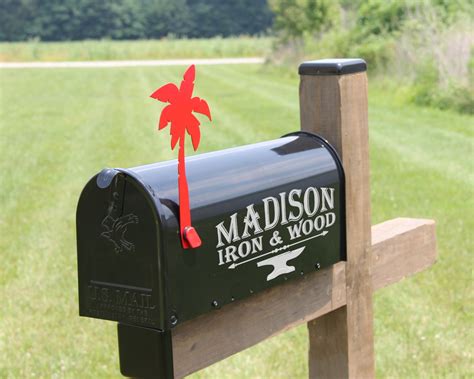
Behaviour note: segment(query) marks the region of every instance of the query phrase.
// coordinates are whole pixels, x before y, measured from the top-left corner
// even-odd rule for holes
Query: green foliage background
[[[203,37],[241,35],[253,35],[265,32],[271,26],[272,16],[265,0],[235,0],[231,1],[211,0],[60,0],[0,0],[0,40],[9,41],[21,41],[35,38],[46,41],[58,41],[108,38],[113,39],[128,39],[161,38],[171,34],[180,37]]]
[[[474,6],[471,0],[315,0],[268,0],[275,15],[274,27],[278,37],[272,57],[274,62],[293,65],[298,61],[308,58],[312,59],[324,57],[361,57],[367,61],[370,73],[387,82],[396,81],[395,91],[409,103],[434,106],[443,109],[450,108],[466,113],[474,113],[474,58],[472,25],[474,21]]]

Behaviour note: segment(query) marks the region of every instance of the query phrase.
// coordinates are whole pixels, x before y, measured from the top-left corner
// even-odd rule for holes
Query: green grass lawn
[[[204,58],[266,56],[270,51],[272,38],[240,37],[232,38],[190,39],[171,39],[128,41],[95,40],[71,42],[22,42],[12,43],[8,42],[0,43],[0,61],[10,62],[15,61],[72,61],[105,60],[152,59]]]
[[[179,80],[184,67],[157,68],[25,70],[0,70],[0,155],[0,255],[0,377],[119,377],[116,331],[115,323],[78,317],[75,233],[75,210],[80,191],[90,177],[104,167],[128,167],[171,158],[168,132],[155,132],[161,105],[147,96],[165,82]],[[432,218],[437,221],[439,260],[433,268],[378,292],[375,296],[376,374],[381,377],[473,377],[473,306],[472,263],[474,219],[473,214],[473,118],[449,112],[399,105],[380,86],[370,91],[370,128],[372,201],[373,223],[400,216]],[[299,128],[297,77],[280,74],[262,66],[205,66],[197,68],[197,94],[209,101],[214,121],[203,125],[200,153],[275,138]],[[258,345],[196,374],[195,378],[303,378],[307,376],[307,332],[302,326]]]

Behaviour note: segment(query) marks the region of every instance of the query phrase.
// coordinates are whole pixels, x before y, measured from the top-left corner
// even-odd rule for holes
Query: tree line
[[[162,38],[168,36],[194,38],[203,38],[216,36],[255,35],[263,34],[271,27],[273,17],[266,0],[99,0],[0,0],[0,41],[22,41],[32,39],[48,41],[59,41],[93,39],[143,39]]]

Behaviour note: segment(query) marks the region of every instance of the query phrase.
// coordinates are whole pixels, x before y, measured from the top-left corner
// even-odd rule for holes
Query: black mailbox
[[[196,249],[183,249],[180,242],[177,179],[177,160],[126,169],[105,169],[91,179],[82,192],[77,209],[77,231],[80,315],[118,321],[121,366],[123,375],[144,376],[154,373],[169,376],[172,371],[170,329],[180,323],[262,290],[328,266],[345,259],[345,230],[344,177],[341,163],[333,148],[323,138],[304,132],[296,132],[275,140],[190,157],[186,160],[193,225],[202,237],[202,245]],[[147,356],[154,359],[153,367],[145,367]]]

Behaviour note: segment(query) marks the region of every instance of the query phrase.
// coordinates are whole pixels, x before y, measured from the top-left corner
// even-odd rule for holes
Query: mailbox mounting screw
[[[317,268],[315,269],[320,269],[321,266],[320,263],[316,263],[315,267]]]
[[[212,305],[214,308],[218,308],[219,307],[219,303],[215,300],[213,302],[212,300]]]
[[[170,318],[170,324],[171,322],[172,326],[175,326],[178,322],[178,320],[176,316],[175,315],[171,315]]]

